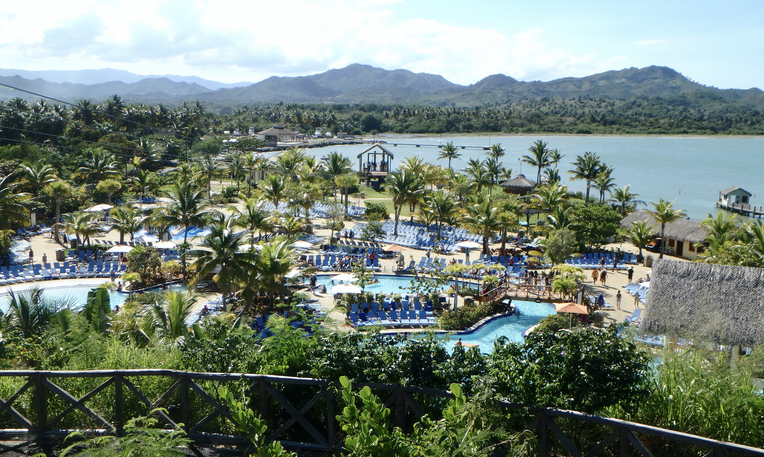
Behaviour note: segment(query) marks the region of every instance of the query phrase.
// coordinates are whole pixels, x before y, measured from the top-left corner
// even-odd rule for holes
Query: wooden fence
[[[108,370],[98,371],[0,371],[0,454],[41,450],[49,454],[66,436],[77,430],[90,435],[123,434],[126,421],[163,407],[158,419],[169,429],[181,426],[198,446],[243,444],[243,438],[235,434],[230,410],[217,399],[216,388],[226,384],[231,391],[247,393],[250,407],[258,412],[268,425],[268,441],[281,441],[285,447],[296,450],[335,451],[341,447],[341,438],[335,418],[342,408],[335,397],[335,383],[316,379],[261,375],[221,373],[198,373],[169,370]],[[573,456],[617,455],[622,456],[638,455],[646,457],[653,455],[638,436],[660,440],[662,450],[674,443],[708,449],[708,456],[739,455],[764,456],[764,450],[709,439],[630,422],[562,410],[530,408],[500,401],[499,406],[531,423],[525,428],[538,438],[538,455],[545,456],[565,452]],[[450,395],[448,391],[384,384],[367,384],[392,411],[391,418],[406,431],[412,422],[430,410],[439,410]],[[553,419],[590,424],[613,430],[587,451],[579,450]],[[199,449],[192,447],[192,451],[201,456]]]

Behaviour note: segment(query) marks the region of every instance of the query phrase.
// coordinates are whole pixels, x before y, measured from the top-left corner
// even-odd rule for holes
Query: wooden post
[[[538,430],[539,446],[539,457],[549,457],[548,440],[548,434],[547,423],[548,419],[543,409],[539,414]]]
[[[181,394],[181,421],[183,424],[187,432],[189,428],[190,409],[189,400],[189,378],[187,374],[184,374],[181,378],[181,384],[180,388]]]
[[[124,411],[123,388],[123,374],[116,374],[114,377],[115,405],[115,418],[114,423],[117,436],[124,436],[124,416],[123,418]]]
[[[630,431],[625,427],[619,427],[619,457],[630,457],[629,444],[629,440],[628,436]]]
[[[39,447],[44,450],[47,455],[49,451],[45,435],[47,422],[47,413],[45,397],[45,389],[43,383],[44,379],[42,374],[36,373],[32,375],[34,380],[37,423],[37,432],[36,441]]]

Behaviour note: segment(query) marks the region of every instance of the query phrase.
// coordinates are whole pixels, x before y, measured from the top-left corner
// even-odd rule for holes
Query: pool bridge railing
[[[2,390],[0,401],[0,454],[33,452],[41,450],[49,454],[72,432],[80,432],[87,436],[124,435],[127,421],[156,411],[161,425],[170,430],[181,426],[194,443],[189,450],[199,456],[205,447],[246,444],[243,437],[235,434],[234,420],[229,408],[216,396],[217,387],[227,385],[231,392],[246,392],[250,406],[268,425],[267,442],[279,441],[288,449],[319,452],[341,451],[342,439],[335,417],[343,409],[335,393],[339,383],[319,379],[251,374],[219,373],[200,373],[171,370],[20,371],[0,371]],[[764,450],[710,439],[636,423],[552,408],[538,408],[498,401],[498,406],[528,424],[525,430],[536,435],[538,445],[537,454],[543,457],[551,455],[594,456],[598,455],[653,456],[647,445],[654,445],[660,453],[683,445],[701,449],[709,456],[737,455],[764,456]],[[359,383],[356,387],[368,385],[392,412],[390,419],[405,431],[427,411],[442,407],[451,394],[444,390],[397,385]],[[573,422],[578,430],[584,425],[594,426],[600,441],[587,450],[580,450],[556,421]]]

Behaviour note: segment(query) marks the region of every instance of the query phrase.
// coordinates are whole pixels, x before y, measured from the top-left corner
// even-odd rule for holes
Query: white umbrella
[[[310,243],[306,241],[298,240],[292,244],[293,247],[299,249],[309,249],[313,247],[313,244]]]
[[[117,245],[115,246],[110,248],[105,252],[108,253],[127,253],[134,249],[133,247],[125,245]]]
[[[163,242],[158,242],[153,244],[153,247],[159,249],[174,249],[178,246],[173,242],[169,241],[161,241]]]
[[[134,237],[135,241],[150,242],[154,243],[159,241],[160,240],[156,237],[152,235],[141,235]]]
[[[360,294],[362,290],[358,286],[351,284],[341,284],[333,286],[331,290],[331,294],[334,295],[343,293],[352,294]]]
[[[332,276],[329,278],[335,281],[341,281],[346,282],[348,283],[356,280],[357,279],[354,274],[350,273],[341,273],[334,276]]]
[[[302,270],[297,269],[293,269],[286,274],[285,273],[284,278],[290,279],[300,275],[302,272]]]
[[[456,244],[456,246],[461,248],[472,249],[481,248],[482,244],[477,242],[471,241],[463,241],[461,242]]]
[[[104,204],[100,204],[86,209],[85,208],[84,212],[100,212],[107,211],[113,208],[113,206],[112,205]]]

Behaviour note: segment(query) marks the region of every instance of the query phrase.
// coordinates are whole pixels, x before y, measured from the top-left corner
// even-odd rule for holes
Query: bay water
[[[585,191],[585,183],[581,181],[569,181],[572,164],[577,156],[589,151],[597,153],[603,162],[614,167],[613,177],[618,188],[630,184],[630,191],[639,194],[638,199],[647,202],[646,208],[653,209],[651,204],[660,198],[674,202],[673,207],[684,210],[691,219],[702,220],[709,214],[715,215],[718,211],[714,205],[719,197],[719,191],[734,186],[738,186],[752,193],[751,204],[764,207],[764,138],[719,136],[707,137],[633,136],[448,136],[411,136],[379,135],[375,139],[386,142],[385,146],[394,154],[393,167],[397,166],[408,157],[418,155],[427,162],[447,166],[447,160],[438,160],[439,146],[451,140],[458,147],[464,146],[461,157],[452,161],[452,169],[463,169],[470,159],[485,159],[491,144],[501,144],[506,150],[502,165],[535,181],[537,169],[519,161],[537,139],[547,142],[549,148],[557,149],[564,155],[558,167],[564,184],[572,191]],[[307,153],[320,158],[332,151],[340,152],[352,159],[354,170],[359,169],[357,156],[371,145],[363,144],[308,149]],[[598,195],[596,189],[591,190],[592,195]]]

